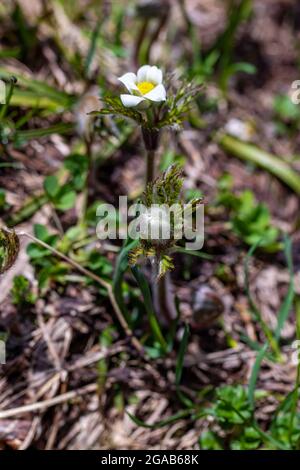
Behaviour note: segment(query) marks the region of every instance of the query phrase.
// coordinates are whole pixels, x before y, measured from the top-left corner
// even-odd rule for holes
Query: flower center
[[[152,90],[152,89],[156,86],[149,82],[141,82],[137,84],[137,86],[142,95],[146,94]]]

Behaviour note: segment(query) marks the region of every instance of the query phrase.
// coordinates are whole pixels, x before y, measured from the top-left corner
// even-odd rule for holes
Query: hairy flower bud
[[[147,240],[156,245],[164,245],[170,241],[172,229],[171,224],[170,215],[167,209],[163,206],[155,206],[147,209],[145,213],[141,215],[140,222],[140,233],[141,239]]]

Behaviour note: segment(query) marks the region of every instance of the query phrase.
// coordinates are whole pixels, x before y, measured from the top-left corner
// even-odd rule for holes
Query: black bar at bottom
[[[67,463],[68,464],[83,465],[86,470],[90,464],[94,466],[89,469],[104,469],[120,467],[130,469],[135,469],[166,466],[171,467],[179,465],[183,468],[190,466],[194,468],[201,467],[208,464],[214,463],[218,465],[230,465],[230,469],[237,468],[241,470],[240,464],[245,462],[250,464],[271,465],[275,468],[285,466],[293,462],[294,459],[298,457],[297,453],[289,451],[165,451],[161,450],[147,451],[118,450],[88,451],[51,451],[47,452],[39,451],[18,452],[4,451],[0,452],[0,464],[4,470],[6,464],[19,463],[22,467],[26,464],[34,465],[35,464],[39,465],[46,463],[47,465]]]

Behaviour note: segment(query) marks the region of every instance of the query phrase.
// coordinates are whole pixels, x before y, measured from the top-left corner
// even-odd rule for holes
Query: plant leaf
[[[229,135],[222,135],[218,140],[220,146],[229,153],[245,161],[253,163],[258,166],[271,173],[291,188],[296,194],[300,195],[300,176],[296,171],[292,169],[290,165],[282,159],[264,151],[253,145],[240,141],[240,140]]]
[[[167,344],[163,336],[158,322],[155,314],[152,302],[149,286],[144,276],[137,266],[133,266],[131,269],[134,276],[139,286],[142,293],[144,299],[145,307],[148,317],[149,322],[154,336],[160,344],[164,352],[168,351],[167,350]]]
[[[292,248],[292,244],[290,238],[285,235],[284,248],[285,255],[287,262],[290,278],[289,285],[287,294],[279,310],[277,327],[275,333],[276,339],[279,340],[283,326],[288,317],[290,311],[292,307],[294,298],[294,276],[293,271]]]
[[[189,332],[189,328],[188,324],[185,324],[184,329],[184,331],[180,345],[177,361],[176,366],[176,371],[175,375],[176,379],[176,386],[180,385],[182,374],[183,366],[185,353],[187,348],[188,342]]]
[[[266,343],[260,350],[257,355],[256,358],[255,362],[252,369],[250,378],[249,382],[248,395],[249,402],[253,410],[254,410],[255,404],[255,399],[254,397],[257,380],[261,365],[264,358],[268,349],[268,344]]]

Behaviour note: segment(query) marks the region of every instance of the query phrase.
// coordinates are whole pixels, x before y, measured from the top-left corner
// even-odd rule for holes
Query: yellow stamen
[[[152,90],[152,89],[156,86],[149,82],[141,82],[137,84],[137,86],[142,95],[146,94]]]

